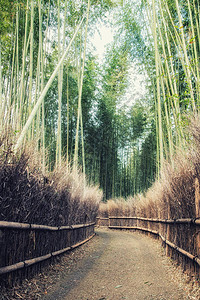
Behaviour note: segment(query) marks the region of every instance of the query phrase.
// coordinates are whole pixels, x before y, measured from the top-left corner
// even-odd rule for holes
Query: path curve
[[[189,299],[177,280],[174,280],[173,268],[169,259],[164,256],[159,243],[153,239],[144,235],[137,233],[133,233],[122,231],[114,231],[106,229],[97,229],[96,242],[91,251],[68,273],[60,280],[53,292],[44,298],[46,300],[58,300],[62,299],[69,300],[119,300],[123,299],[136,300],[144,299],[148,300],[152,299],[161,300],[179,300]]]

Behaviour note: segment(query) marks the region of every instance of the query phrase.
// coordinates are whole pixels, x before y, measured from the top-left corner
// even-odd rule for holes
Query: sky
[[[134,104],[136,100],[138,100],[145,97],[145,96],[147,92],[146,86],[146,82],[145,78],[147,78],[145,74],[146,73],[140,74],[140,73],[136,63],[132,62],[130,65],[129,70],[129,83],[125,94],[121,102],[121,106],[125,105],[130,106]],[[102,63],[104,55],[105,55],[106,48],[109,43],[113,42],[114,38],[113,39],[114,32],[109,24],[104,24],[100,22],[98,25],[98,28],[91,39],[91,41],[96,50],[93,50],[94,55],[97,55],[100,64]]]
[[[101,22],[99,22],[98,26],[98,30],[95,31],[95,33],[91,39],[91,41],[96,49],[94,52],[95,55],[98,55],[99,61],[100,62],[102,61],[106,50],[106,46],[110,43],[113,42],[113,31],[110,25],[108,24],[106,25]]]

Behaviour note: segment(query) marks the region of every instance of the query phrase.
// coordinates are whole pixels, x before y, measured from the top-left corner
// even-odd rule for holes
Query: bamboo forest
[[[12,153],[18,153],[29,144],[39,154],[38,159],[44,176],[63,164],[80,169],[89,184],[98,185],[103,192],[103,199],[132,196],[147,191],[154,181],[159,179],[166,162],[173,165],[174,156],[178,150],[182,151],[194,140],[186,128],[194,116],[198,118],[200,95],[200,67],[199,62],[200,44],[199,15],[200,5],[198,0],[145,0],[135,1],[123,0],[1,0],[0,5],[0,116],[0,128],[2,136],[9,133],[12,138]],[[107,46],[103,57],[99,59],[93,41],[94,34],[99,31],[99,23],[113,29],[113,39]],[[136,87],[137,74],[141,77],[142,84]],[[140,93],[143,85],[145,92]]]
[[[200,299],[199,281],[200,273],[200,93],[200,0],[0,0],[0,299],[65,299],[66,293],[61,290],[76,286],[85,273],[93,272],[90,279],[70,299]],[[171,261],[163,262],[166,257],[157,252],[152,236],[161,242],[166,254],[180,265],[198,285],[192,298],[177,297],[180,291],[176,286],[176,279],[172,282],[175,292],[170,288],[166,279],[168,291],[165,298],[163,287],[155,294],[161,283],[160,279],[169,275],[168,269],[161,272]],[[42,268],[48,266],[47,272],[70,272],[80,259],[84,259],[89,255],[80,278],[72,274],[70,283],[61,284],[61,289],[51,296],[46,286],[60,282],[60,275],[50,281],[49,276],[42,273]],[[70,253],[66,261],[51,268],[65,252]],[[133,274],[135,282],[143,281],[134,293]],[[29,285],[29,279],[39,275],[40,289],[35,278]],[[26,286],[21,291],[16,286],[23,282]],[[110,288],[111,298],[103,292]],[[154,275],[141,275],[146,270]],[[158,276],[153,268],[157,264]]]

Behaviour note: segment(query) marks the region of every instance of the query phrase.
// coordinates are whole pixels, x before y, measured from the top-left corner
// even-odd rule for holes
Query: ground
[[[22,287],[17,287],[8,294],[4,293],[4,299],[22,299],[31,300],[35,299],[52,300],[119,300],[123,299],[136,300],[144,299],[169,300],[200,299],[198,292],[198,285],[195,289],[194,281],[186,282],[188,278],[183,274],[181,270],[173,265],[169,258],[164,255],[164,251],[161,247],[159,241],[145,235],[134,232],[108,230],[108,229],[96,229],[97,234],[91,241],[69,254],[64,256],[58,263],[30,281],[25,282]]]

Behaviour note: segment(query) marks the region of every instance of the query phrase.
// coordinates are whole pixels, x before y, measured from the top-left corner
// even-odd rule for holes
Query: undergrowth
[[[11,140],[10,135],[6,134],[0,138],[0,221],[9,221],[56,226],[77,224],[95,221],[98,210],[99,204],[102,198],[102,193],[96,186],[86,185],[84,177],[80,170],[73,169],[63,161],[61,167],[56,168],[53,172],[43,175],[42,170],[40,154],[32,150],[30,145],[25,148],[21,153],[14,154],[12,150],[13,146]]]

